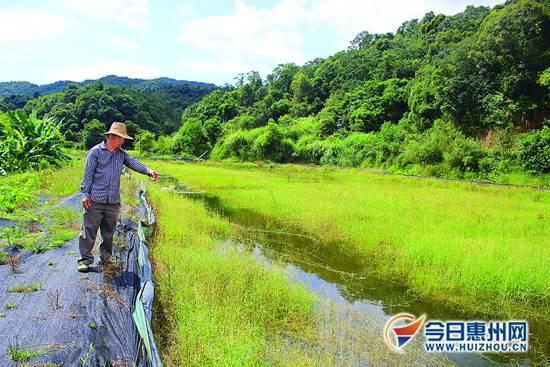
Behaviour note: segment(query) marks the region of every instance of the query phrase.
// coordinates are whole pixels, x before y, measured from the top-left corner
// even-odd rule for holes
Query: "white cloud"
[[[72,28],[76,27],[76,24],[71,20],[61,16],[44,11],[35,9],[17,8],[0,8],[0,41],[14,41],[18,42],[49,38],[67,31]]]
[[[258,65],[267,64],[270,68],[275,64],[290,61],[301,63],[307,60],[301,50],[304,42],[299,29],[300,24],[299,20],[303,17],[303,9],[296,0],[283,0],[271,9],[258,9],[239,0],[235,2],[235,9],[234,14],[194,19],[183,25],[183,31],[178,38],[204,50],[213,51],[218,59],[236,66],[256,65],[253,69],[260,71]],[[244,69],[236,72],[246,72],[252,69]],[[217,61],[209,64],[216,65]]]
[[[413,1],[405,0],[382,1],[378,0],[318,0],[313,2],[307,17],[313,22],[323,24],[345,35],[354,35],[364,30],[374,33],[394,32],[403,22],[416,18],[420,18],[428,11],[450,15],[463,11],[467,5],[474,3],[491,6],[503,2],[503,0],[456,1],[452,0],[440,1],[417,0]]]
[[[149,0],[61,0],[65,7],[75,11],[91,18],[123,23],[132,28],[146,28],[149,24]]]
[[[238,57],[232,57],[230,58],[220,58],[212,60],[196,59],[182,59],[175,64],[179,75],[188,75],[191,70],[194,80],[198,80],[206,82],[219,83],[234,83],[233,78],[239,74],[254,70],[259,72],[264,76],[271,72],[273,67],[271,64],[248,63],[242,60]]]
[[[427,1],[424,0],[412,2],[405,0],[394,0],[390,2],[378,1],[346,0],[347,1],[327,0],[321,0],[314,3],[309,13],[309,18],[312,23],[323,24],[337,32],[348,35],[357,33],[363,30],[367,30],[372,33],[377,32],[386,32],[395,30],[395,25],[411,18],[416,14],[415,9],[422,9]]]
[[[197,59],[185,59],[181,60],[177,63],[177,67],[183,69],[192,69],[195,71],[203,73],[213,73],[221,71],[226,72],[231,72],[238,73],[244,70],[249,70],[252,66],[249,64],[245,64],[236,59],[230,60],[225,59],[221,60],[206,61]]]
[[[138,42],[121,37],[116,35],[107,35],[105,38],[106,42],[113,46],[118,48],[131,49],[138,49],[140,48],[140,44]]]
[[[86,65],[66,65],[50,69],[45,72],[50,80],[65,80],[82,81],[86,79],[93,79],[112,74],[123,76],[141,78],[154,78],[162,76],[162,71],[158,66],[146,64],[135,64],[124,60],[106,59],[101,59],[92,64]]]
[[[372,33],[394,32],[405,21],[423,16],[427,11],[441,12],[445,14],[453,14],[464,10],[467,5],[473,2],[485,5],[494,5],[504,0],[482,0],[466,1],[444,0],[437,2],[425,0],[395,0],[388,2],[377,0],[281,0],[271,8],[261,9],[244,0],[235,0],[233,13],[226,15],[190,19],[184,24],[178,39],[189,43],[202,50],[210,51],[217,60],[227,60],[234,67],[251,65],[252,67],[237,72],[259,70],[268,64],[267,73],[279,63],[292,62],[300,64],[315,57],[327,55],[347,47],[352,39],[360,32],[366,30]],[[216,61],[194,66],[215,68],[220,64]],[[328,45],[324,39],[328,36],[333,37]]]

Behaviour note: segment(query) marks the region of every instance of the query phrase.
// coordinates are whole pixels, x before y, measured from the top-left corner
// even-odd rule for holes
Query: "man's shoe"
[[[85,273],[89,271],[89,265],[85,263],[81,262],[82,263],[78,263],[77,268],[78,271],[81,272]]]

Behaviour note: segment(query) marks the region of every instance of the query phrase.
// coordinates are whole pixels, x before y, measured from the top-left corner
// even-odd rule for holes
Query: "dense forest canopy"
[[[518,154],[540,154],[542,161],[538,168],[523,167],[535,171],[550,171],[550,151],[522,153],[529,145],[526,140],[533,139],[544,146],[549,138],[548,128],[532,133],[530,137],[517,136],[520,132],[541,128],[550,116],[549,80],[550,68],[550,10],[548,0],[512,0],[493,8],[468,6],[462,13],[450,16],[429,12],[422,18],[404,22],[395,33],[376,34],[361,32],[351,42],[349,48],[325,59],[316,59],[301,66],[290,63],[277,66],[265,80],[255,71],[240,75],[234,88],[213,92],[183,112],[182,125],[172,142],[172,151],[196,155],[211,149],[211,157],[250,160],[268,159],[280,162],[306,162],[347,166],[361,165],[392,166],[414,171],[418,166],[431,167],[430,174],[452,173],[461,176],[468,172],[491,172],[509,169],[516,164]],[[159,152],[168,145],[164,140]]]
[[[151,80],[150,83],[141,83],[139,87],[115,85],[106,82],[98,81],[84,85],[76,84],[69,84],[59,91],[32,98],[24,95],[11,95],[4,98],[0,103],[0,110],[13,110],[17,108],[23,108],[29,115],[34,109],[39,117],[53,118],[61,123],[61,131],[69,141],[80,142],[86,126],[93,121],[102,123],[104,130],[111,121],[123,121],[127,122],[130,132],[134,134],[142,130],[146,130],[159,134],[170,134],[177,130],[180,124],[180,117],[184,108],[198,101],[215,88],[208,86],[191,86],[184,84],[163,82],[159,84],[158,80]],[[133,80],[128,78],[116,78],[120,80]]]

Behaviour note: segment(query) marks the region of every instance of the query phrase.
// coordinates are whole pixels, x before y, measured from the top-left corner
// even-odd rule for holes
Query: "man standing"
[[[92,250],[95,243],[96,235],[99,227],[101,233],[102,241],[100,245],[100,258],[102,265],[110,264],[112,255],[113,235],[115,230],[120,208],[120,178],[123,165],[135,171],[151,177],[156,180],[160,177],[159,173],[150,169],[128,154],[121,147],[126,139],[134,139],[127,135],[126,124],[119,122],[113,122],[108,132],[102,134],[106,136],[107,140],[91,148],[87,153],[84,172],[81,187],[82,197],[82,204],[84,209],[83,222],[79,240],[80,257],[77,268],[81,272],[87,272],[94,261]]]

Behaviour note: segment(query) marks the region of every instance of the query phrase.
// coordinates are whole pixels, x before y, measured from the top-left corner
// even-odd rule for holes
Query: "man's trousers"
[[[100,247],[100,256],[101,262],[105,264],[111,262],[113,242],[113,236],[115,231],[120,208],[120,204],[114,204],[96,203],[90,200],[90,205],[88,209],[84,209],[83,222],[79,239],[79,247],[81,258],[77,261],[90,265],[95,261],[92,252],[95,242],[98,229],[100,229],[102,240]]]

